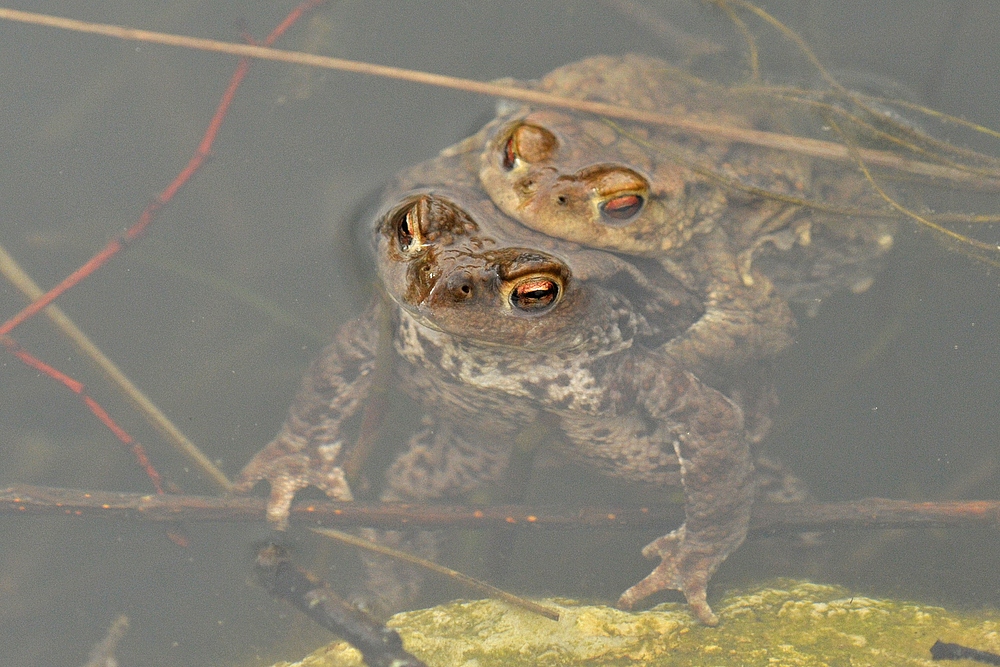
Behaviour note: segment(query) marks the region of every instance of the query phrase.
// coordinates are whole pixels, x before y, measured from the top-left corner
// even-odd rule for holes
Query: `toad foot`
[[[338,466],[317,466],[305,452],[286,454],[274,459],[254,459],[242,472],[234,488],[237,493],[248,493],[257,481],[265,478],[269,483],[271,488],[266,513],[268,522],[277,530],[287,529],[290,507],[296,493],[307,486],[313,486],[323,491],[332,499],[344,501],[352,501],[353,497],[342,468]]]
[[[698,620],[706,625],[715,626],[720,621],[707,603],[707,584],[711,575],[721,562],[722,558],[707,552],[701,552],[684,541],[685,531],[682,527],[646,545],[642,552],[645,557],[652,559],[659,557],[663,560],[649,575],[623,593],[617,603],[617,607],[630,610],[640,600],[662,590],[677,590],[683,593],[692,611]]]

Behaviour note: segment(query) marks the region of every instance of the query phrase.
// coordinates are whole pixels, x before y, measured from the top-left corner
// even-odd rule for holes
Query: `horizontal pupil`
[[[642,198],[637,195],[626,195],[609,200],[602,207],[603,212],[610,217],[617,219],[626,219],[636,214],[641,207],[643,202]]]
[[[523,296],[528,295],[545,293],[550,291],[555,287],[551,281],[532,281],[518,287],[518,293]]]
[[[514,292],[513,299],[514,305],[522,309],[528,309],[544,307],[552,303],[558,295],[558,286],[551,281],[545,280],[530,281],[517,287]]]

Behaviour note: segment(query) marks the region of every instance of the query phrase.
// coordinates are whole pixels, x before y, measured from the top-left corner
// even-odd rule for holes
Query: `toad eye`
[[[600,209],[602,216],[612,221],[621,222],[629,220],[640,212],[644,204],[644,200],[642,196],[635,194],[627,194],[614,197],[600,204]]]
[[[525,123],[514,128],[504,144],[501,164],[504,170],[510,171],[515,167],[518,160],[523,160],[530,164],[537,163],[552,158],[558,147],[558,140],[552,133],[544,128],[534,125]]]
[[[416,215],[416,206],[411,206],[396,214],[393,224],[395,228],[396,238],[400,248],[404,252],[408,251],[413,243],[415,234],[414,233],[417,224]]]
[[[559,300],[561,288],[559,282],[549,277],[543,276],[531,276],[518,283],[511,292],[509,297],[510,305],[517,310],[529,313],[541,313],[551,308]]]
[[[505,171],[511,171],[515,165],[517,157],[514,137],[512,134],[507,140],[504,148],[502,160],[502,166]]]

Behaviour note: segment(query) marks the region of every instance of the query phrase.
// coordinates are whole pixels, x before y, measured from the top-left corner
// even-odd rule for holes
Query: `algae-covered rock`
[[[931,665],[929,648],[938,639],[990,651],[1000,651],[1000,613],[965,614],[914,603],[860,597],[838,587],[781,580],[768,587],[732,594],[714,605],[722,621],[716,629],[697,624],[681,604],[665,604],[648,611],[632,613],[605,606],[578,605],[566,600],[547,600],[542,603],[560,610],[561,619],[556,622],[494,600],[450,603],[439,607],[397,614],[388,624],[399,631],[408,650],[432,667],[641,666],[796,666]],[[293,665],[305,667],[361,667],[360,654],[343,642],[335,642]]]

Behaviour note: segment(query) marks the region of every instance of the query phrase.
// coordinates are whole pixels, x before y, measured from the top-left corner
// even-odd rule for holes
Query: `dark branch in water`
[[[296,503],[291,510],[290,521],[299,525],[341,527],[365,526],[386,529],[399,529],[408,527],[449,528],[494,528],[500,526],[537,526],[574,528],[589,527],[645,527],[678,524],[684,519],[681,505],[624,509],[584,508],[577,509],[512,506],[424,505],[315,501]],[[219,497],[163,494],[155,495],[18,485],[0,490],[0,514],[30,514],[137,519],[153,521],[214,521],[231,522],[264,521],[264,498],[239,496]]]
[[[967,500],[963,501],[917,502],[879,498],[866,498],[856,501],[821,503],[817,502],[799,503],[760,503],[754,506],[751,528],[754,535],[849,529],[884,529],[962,527],[982,526],[995,527],[1000,525],[1000,501]]]
[[[970,660],[992,665],[1000,665],[1000,655],[990,652],[983,651],[951,643],[947,643],[937,640],[930,650],[933,660]]]
[[[360,651],[366,663],[371,667],[426,667],[425,663],[404,650],[399,634],[355,607],[339,596],[322,580],[292,563],[288,551],[276,543],[267,543],[258,550],[255,561],[254,572],[258,582],[272,596],[289,602],[321,626],[337,634]]]
[[[684,519],[681,505],[619,508],[560,508],[517,505],[495,506],[388,504],[320,501],[295,503],[291,511],[291,521],[300,525],[345,527],[364,526],[386,529],[409,527],[478,529],[517,526],[543,527],[551,529],[584,528],[658,528],[678,524]],[[804,531],[995,526],[1000,525],[1000,501],[914,502],[876,498],[847,502],[821,503],[759,503],[754,506],[751,533],[760,536]],[[153,495],[19,485],[0,490],[0,514],[49,515],[137,519],[153,521],[213,521],[234,522],[265,521],[264,499],[253,497],[217,497],[178,495]]]

